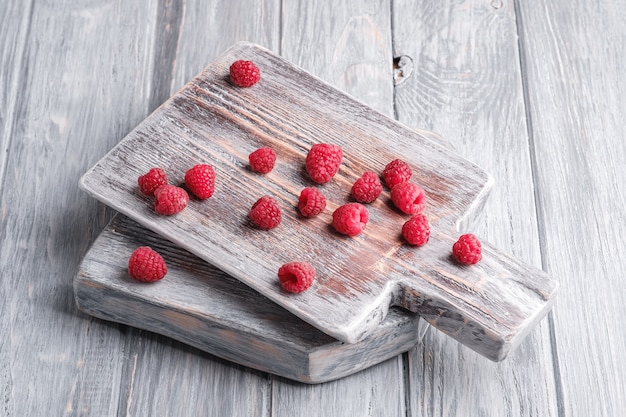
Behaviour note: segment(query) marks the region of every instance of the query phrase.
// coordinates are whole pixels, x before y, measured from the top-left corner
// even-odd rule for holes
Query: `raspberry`
[[[167,268],[164,260],[161,255],[147,246],[143,246],[136,249],[131,255],[128,262],[128,272],[131,277],[139,281],[146,282],[153,282],[161,280],[167,274]]]
[[[474,265],[482,259],[481,248],[481,244],[477,237],[472,234],[465,234],[460,236],[458,240],[453,244],[452,251],[454,258],[460,263],[468,265]]]
[[[326,205],[326,200],[324,196],[320,191],[313,187],[307,187],[302,190],[298,199],[298,208],[300,212],[303,216],[308,218],[313,217],[319,214],[325,209]]]
[[[422,246],[428,242],[430,234],[430,225],[425,215],[421,214],[416,214],[407,221],[404,224],[402,228],[402,234],[408,243],[412,245]]]
[[[282,286],[286,291],[294,293],[301,293],[310,287],[315,277],[315,270],[311,265],[305,262],[290,262],[281,266],[278,271],[278,278]]]
[[[155,202],[155,210],[158,214],[165,215],[172,215],[181,211],[186,207],[189,200],[188,193],[182,188],[171,185],[163,185],[155,190],[154,195],[156,199]]]
[[[407,214],[415,214],[424,210],[425,206],[425,191],[419,186],[410,182],[404,182],[394,186],[391,191],[391,198],[396,207],[403,212]]]
[[[146,195],[150,196],[154,196],[154,191],[159,187],[167,184],[167,178],[166,174],[164,170],[160,168],[152,168],[145,174],[139,177],[138,178],[138,184],[141,192]]]
[[[308,152],[305,163],[306,170],[313,181],[319,184],[323,184],[330,181],[338,171],[343,155],[342,150],[339,146],[330,144],[314,144]]]
[[[383,178],[385,182],[389,189],[393,189],[395,185],[405,182],[409,181],[412,175],[412,171],[409,165],[405,162],[399,159],[396,159],[386,165],[382,173]]]
[[[265,174],[269,173],[274,167],[276,159],[276,153],[272,148],[268,147],[264,147],[256,150],[249,155],[249,163],[252,170],[258,173]]]
[[[261,76],[259,68],[251,61],[243,60],[237,60],[231,64],[230,69],[230,78],[232,82],[236,85],[240,87],[251,87],[259,81]]]
[[[281,221],[281,210],[276,200],[269,196],[263,196],[254,203],[249,213],[250,218],[260,229],[267,230],[277,227]]]
[[[196,164],[185,173],[185,184],[190,191],[200,199],[208,199],[213,195],[215,182],[215,173],[211,165],[205,164]]]
[[[360,203],[371,203],[382,193],[382,185],[377,174],[373,172],[365,172],[360,178],[356,180],[351,189],[352,196]]]
[[[364,230],[368,221],[369,214],[365,206],[359,203],[348,203],[336,209],[333,213],[332,225],[338,232],[352,237],[357,235]]]

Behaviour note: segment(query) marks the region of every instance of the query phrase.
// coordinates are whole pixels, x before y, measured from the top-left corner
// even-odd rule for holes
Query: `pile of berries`
[[[423,188],[411,180],[413,172],[409,164],[398,158],[386,164],[380,175],[373,171],[365,171],[353,184],[349,192],[354,201],[339,206],[332,214],[332,226],[339,233],[353,238],[364,231],[369,220],[367,205],[378,199],[383,190],[383,183],[388,188],[391,201],[400,212],[411,216],[401,226],[401,233],[406,243],[418,247],[426,244],[430,237],[430,225],[424,211],[426,207],[426,194]],[[213,166],[206,164],[196,164],[186,171],[184,180],[185,188],[169,184],[165,171],[161,168],[153,168],[137,179],[141,193],[154,198],[154,209],[156,213],[169,216],[183,211],[189,202],[189,192],[202,201],[214,195],[216,175]],[[343,157],[343,149],[337,145],[326,143],[313,144],[303,162],[308,177],[319,187],[331,181],[340,169]],[[143,282],[153,282],[162,279],[167,270],[162,257],[150,248],[141,246],[131,255],[128,268],[130,276]],[[315,270],[309,263],[297,261],[284,264],[278,269],[278,279],[283,289],[293,293],[300,293],[311,286],[315,277]],[[278,201],[270,195],[263,195],[250,207],[248,218],[259,230],[270,230],[279,226],[282,219],[282,212]],[[327,203],[325,196],[316,186],[302,188],[297,201],[297,210],[303,218],[315,217],[325,210]],[[459,263],[469,265],[477,263],[482,258],[480,241],[473,235],[465,234],[452,246],[452,256]],[[260,80],[260,71],[252,61],[238,60],[230,66],[230,79],[235,86],[245,88],[253,86]],[[263,175],[270,173],[274,168],[277,158],[276,152],[270,147],[265,146],[248,154],[248,165],[251,171]]]
[[[152,168],[146,173],[138,178],[138,183],[140,192],[145,195],[154,197],[154,209],[156,213],[168,216],[178,213],[186,208],[189,201],[189,193],[183,188],[168,183],[167,173],[161,168]],[[213,167],[207,164],[198,164],[191,167],[185,174],[185,185],[190,192],[200,199],[203,200],[210,198],[214,194],[215,180],[215,173]]]

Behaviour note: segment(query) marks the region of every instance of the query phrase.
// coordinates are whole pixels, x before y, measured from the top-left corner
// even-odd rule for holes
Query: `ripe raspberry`
[[[281,266],[278,271],[278,277],[283,289],[289,292],[296,293],[301,293],[310,287],[315,277],[315,270],[311,265],[305,262],[290,262]]]
[[[155,210],[158,214],[165,215],[173,215],[183,210],[187,206],[189,199],[188,193],[182,188],[171,185],[163,185],[155,190],[154,195],[156,199],[155,202]]]
[[[422,246],[428,242],[430,234],[430,225],[425,215],[421,214],[416,214],[407,221],[404,224],[402,228],[402,234],[408,243],[412,245]]]
[[[313,187],[307,187],[302,190],[298,199],[298,208],[300,212],[303,216],[308,218],[313,217],[319,214],[325,209],[326,205],[326,200],[323,194],[317,189]]]
[[[154,196],[154,191],[159,187],[167,184],[167,178],[166,174],[164,170],[160,168],[152,168],[145,174],[139,177],[138,178],[138,184],[141,192],[146,195],[150,196]]]
[[[230,67],[230,78],[232,82],[236,85],[240,87],[251,87],[259,81],[261,76],[259,68],[251,61],[243,60],[236,60]]]
[[[481,248],[481,244],[477,237],[472,234],[464,234],[459,237],[458,241],[453,244],[452,251],[454,258],[459,262],[463,264],[470,265],[476,264],[478,262],[482,259]]]
[[[263,196],[254,203],[249,213],[250,218],[260,229],[267,230],[277,227],[280,223],[282,217],[280,207],[276,201],[271,196]]]
[[[319,184],[323,184],[330,181],[338,171],[343,155],[342,150],[339,146],[330,144],[314,144],[308,153],[306,158],[305,165],[307,172],[313,181]]]
[[[391,162],[387,164],[382,173],[383,178],[385,182],[389,189],[393,189],[395,185],[405,182],[409,181],[412,175],[412,171],[409,165],[405,162],[399,159],[396,159]]]
[[[196,164],[185,173],[185,184],[190,191],[200,199],[208,199],[213,195],[215,183],[215,173],[213,167],[207,164]]]
[[[340,233],[347,235],[351,237],[356,236],[364,230],[368,221],[369,213],[365,206],[359,203],[348,203],[342,206],[341,206],[334,211],[332,217],[333,217],[332,224],[335,229]]]
[[[391,198],[396,207],[403,212],[407,214],[415,214],[424,210],[425,206],[425,191],[419,186],[410,182],[404,182],[394,186],[391,191]]]
[[[130,256],[128,264],[128,272],[131,277],[139,281],[146,282],[153,282],[161,280],[167,274],[167,268],[164,260],[161,255],[147,246],[143,246],[136,249]]]
[[[377,174],[373,172],[365,172],[360,178],[356,180],[351,189],[352,196],[360,203],[371,203],[382,193],[382,185]]]
[[[274,167],[276,159],[276,153],[272,148],[268,147],[264,147],[256,150],[249,155],[249,163],[252,170],[258,173],[265,174],[269,173]]]

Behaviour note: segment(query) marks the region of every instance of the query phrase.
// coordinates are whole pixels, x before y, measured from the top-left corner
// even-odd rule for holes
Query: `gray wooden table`
[[[173,416],[178,415],[335,416],[626,416],[626,332],[620,318],[626,301],[626,236],[626,152],[623,116],[626,103],[624,1],[477,0],[473,1],[355,0],[341,2],[294,0],[78,1],[0,0],[0,416]],[[165,337],[88,317],[75,308],[72,285],[80,260],[114,212],[78,190],[78,178],[145,117],[231,44],[243,40],[260,44],[409,127],[434,131],[446,138],[457,152],[486,169],[496,180],[495,188],[473,230],[500,248],[548,272],[562,284],[555,308],[505,362],[493,363],[438,332],[430,331],[413,350],[350,377],[319,385],[300,384],[224,361]]]

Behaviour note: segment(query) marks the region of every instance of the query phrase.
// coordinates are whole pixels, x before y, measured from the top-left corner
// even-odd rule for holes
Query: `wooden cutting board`
[[[348,343],[360,342],[380,325],[392,304],[420,313],[429,323],[492,360],[501,360],[551,308],[558,285],[543,272],[525,264],[483,242],[483,261],[471,267],[458,265],[451,258],[451,248],[463,223],[479,210],[491,186],[491,179],[483,170],[449,150],[377,112],[261,47],[243,43],[233,46],[145,120],[81,178],[80,187],[107,204],[229,274],[328,335]],[[425,189],[432,231],[429,243],[420,248],[406,246],[399,232],[407,217],[390,204],[388,190],[368,207],[370,220],[365,231],[352,239],[338,234],[330,227],[332,210],[349,201],[350,186],[366,170],[381,172],[386,164],[399,157],[413,166],[413,180]],[[136,179],[153,167],[165,168],[172,184],[182,184],[185,171],[198,162],[212,164],[217,174],[215,195],[205,202],[192,198],[187,208],[174,216],[160,216],[154,212],[152,199],[139,194]],[[331,182],[319,187],[329,201],[326,211],[314,219],[302,219],[295,208],[301,189],[313,185],[303,168],[306,155],[313,143],[331,143],[341,146],[345,155],[339,172]],[[276,274],[282,264],[295,260],[311,262],[318,274],[313,286],[299,295],[285,293],[278,285]],[[256,228],[248,221],[249,208],[262,195],[272,195],[284,209],[281,226],[266,232]],[[250,88],[237,88],[228,81],[229,64],[238,59],[254,60],[262,71],[262,81]],[[278,156],[276,168],[267,175],[257,175],[248,168],[247,155],[261,146],[273,146]]]
[[[309,325],[247,286],[181,248],[174,245],[119,213],[96,240],[82,261],[74,283],[75,300],[82,311],[99,318],[129,325],[168,336],[225,359],[260,370],[305,383],[321,383],[349,375],[393,357],[414,347],[421,339],[428,325],[416,314],[392,308],[385,320],[363,341],[353,344],[342,343]],[[127,274],[127,260],[135,248],[148,245],[162,254],[168,266],[167,277],[157,283],[145,284],[132,280]]]

